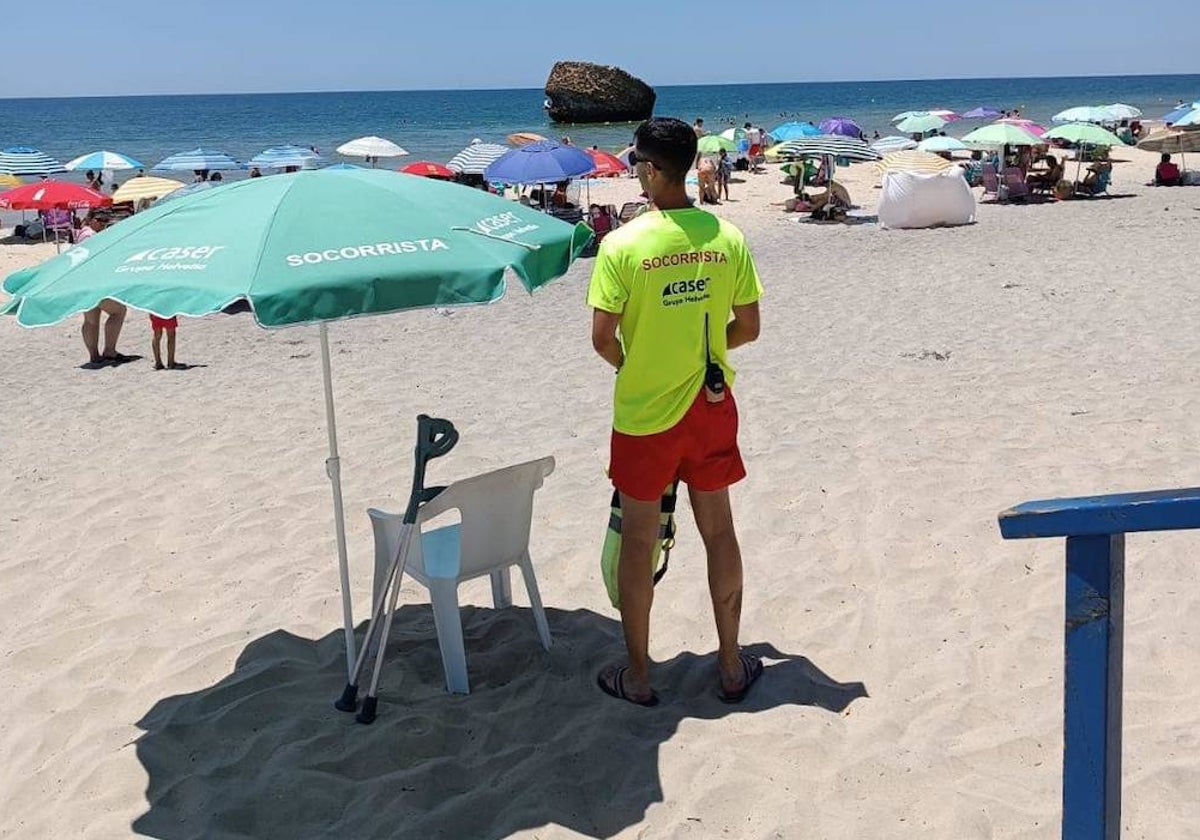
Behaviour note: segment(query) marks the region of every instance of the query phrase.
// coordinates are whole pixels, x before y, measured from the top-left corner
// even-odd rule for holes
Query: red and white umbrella
[[[607,152],[596,149],[586,149],[587,153],[595,163],[595,169],[587,177],[608,177],[622,174],[627,171],[628,167],[620,158]]]
[[[0,193],[0,208],[18,210],[45,210],[57,208],[74,209],[88,209],[112,204],[111,197],[84,186],[68,182],[53,180],[47,180],[20,186]]]
[[[400,172],[424,177],[447,179],[453,179],[456,173],[445,165],[435,162],[422,160],[413,162],[399,169]]]

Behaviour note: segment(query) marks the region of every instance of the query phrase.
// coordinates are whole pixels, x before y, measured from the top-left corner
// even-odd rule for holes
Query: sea
[[[494,90],[440,90],[0,99],[0,148],[30,145],[64,162],[83,153],[104,149],[128,155],[150,166],[171,154],[200,147],[219,150],[244,161],[266,148],[286,144],[313,146],[330,162],[345,161],[334,151],[337,146],[358,136],[377,135],[394,141],[411,153],[394,164],[419,160],[446,161],[474,139],[503,143],[508,134],[528,130],[556,139],[568,134],[575,144],[619,150],[629,145],[635,123],[555,125],[546,116],[541,88]],[[1123,76],[658,86],[656,115],[678,117],[690,123],[701,116],[711,131],[748,121],[769,128],[787,120],[849,116],[868,133],[893,134],[889,121],[898,111],[947,108],[963,113],[980,105],[1019,112],[1041,123],[1072,105],[1123,103],[1140,108],[1148,119],[1158,118],[1180,101],[1200,101],[1200,75]],[[947,126],[948,135],[964,134],[979,123],[959,122]]]

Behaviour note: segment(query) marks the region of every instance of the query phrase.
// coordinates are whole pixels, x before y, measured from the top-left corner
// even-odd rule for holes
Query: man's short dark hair
[[[671,180],[683,181],[697,154],[697,136],[687,123],[675,118],[655,117],[642,123],[635,132],[635,145],[639,154],[649,160],[666,174]]]

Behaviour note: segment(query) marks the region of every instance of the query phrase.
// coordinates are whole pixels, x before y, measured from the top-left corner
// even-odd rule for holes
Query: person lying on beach
[[[1170,153],[1163,153],[1159,163],[1156,168],[1154,182],[1155,186],[1178,186],[1182,184],[1182,176],[1180,170],[1177,165],[1172,162]]]
[[[844,186],[835,181],[831,181],[827,189],[823,192],[811,197],[808,203],[812,218],[819,220],[832,220],[844,217],[846,212],[853,207],[850,195]]]

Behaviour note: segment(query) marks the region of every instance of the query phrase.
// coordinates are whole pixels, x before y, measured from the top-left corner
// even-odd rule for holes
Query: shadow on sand
[[[715,698],[715,656],[685,652],[653,668],[662,705],[648,710],[604,696],[594,682],[594,674],[622,648],[619,622],[587,610],[546,610],[555,644],[548,653],[540,648],[528,608],[462,610],[472,695],[446,695],[430,607],[412,604],[397,612],[380,689],[379,719],[365,727],[331,706],[344,681],[343,639],[340,630],[314,642],[279,630],[248,644],[233,673],[208,689],[159,701],[141,720],[137,754],[148,775],[148,811],[133,823],[137,833],[166,840],[234,838],[396,837],[497,838],[552,822],[591,837],[608,837],[642,820],[649,805],[662,800],[658,752],[685,718],[712,719],[787,705],[809,706],[837,713],[867,693],[862,683],[837,683],[804,657],[781,653],[768,644],[749,644],[744,649],[766,658],[767,671],[743,704],[730,707]]]

